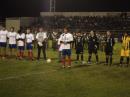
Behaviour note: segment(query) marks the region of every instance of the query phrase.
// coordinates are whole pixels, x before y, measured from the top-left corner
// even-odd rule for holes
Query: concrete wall
[[[10,27],[15,27],[15,31],[18,31],[20,27],[20,22],[19,18],[12,19],[8,18],[6,20],[6,27],[9,31],[10,29]]]
[[[6,29],[7,27],[8,31],[11,26],[15,27],[16,31],[20,29],[20,26],[26,27],[30,26],[33,22],[35,22],[37,18],[27,17],[18,17],[14,18],[6,18]]]

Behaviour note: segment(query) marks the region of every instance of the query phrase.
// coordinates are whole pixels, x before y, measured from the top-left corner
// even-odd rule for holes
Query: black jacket
[[[108,49],[113,49],[113,47],[115,44],[115,42],[114,37],[110,36],[112,37],[106,37],[105,40],[106,44],[105,48]]]
[[[89,36],[88,39],[88,49],[98,49],[99,45],[99,41],[96,35],[95,36],[91,37],[93,36]]]

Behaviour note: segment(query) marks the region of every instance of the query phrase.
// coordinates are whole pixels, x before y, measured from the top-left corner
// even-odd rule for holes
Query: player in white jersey
[[[31,32],[31,29],[29,28],[27,28],[26,33],[27,31],[26,38],[26,48],[28,51],[28,58],[32,60],[33,60],[33,54],[32,50],[33,48],[34,36]]]
[[[44,56],[44,60],[46,60],[46,51],[47,37],[47,32],[45,32],[44,33],[43,28],[39,28],[39,31],[36,36],[36,39],[38,43],[38,53],[37,60],[41,59],[40,58],[40,54],[42,49],[42,51]]]
[[[17,36],[16,35],[18,49],[18,57],[20,60],[23,59],[24,55],[24,51],[25,43],[25,33],[21,30],[19,30]]]
[[[14,30],[14,27],[11,27],[10,30],[7,35],[8,39],[10,52],[10,56],[14,55],[12,56],[16,55],[15,51],[16,52],[17,45],[16,44],[16,38],[17,34]]]
[[[71,66],[71,44],[73,41],[73,35],[72,34],[68,32],[68,28],[64,28],[64,33],[60,36],[60,40],[62,47],[62,56],[63,56],[62,60],[63,64],[63,68],[65,68],[67,66],[69,69]],[[66,56],[68,56],[68,65],[66,65]]]
[[[2,27],[1,31],[0,29],[0,57],[1,55],[2,59],[5,59],[6,55],[6,51],[7,41],[7,36],[8,32],[5,27]]]

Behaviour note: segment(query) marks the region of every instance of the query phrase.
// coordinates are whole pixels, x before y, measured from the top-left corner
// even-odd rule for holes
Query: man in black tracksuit
[[[112,63],[112,59],[113,51],[113,47],[115,44],[114,38],[111,33],[112,32],[107,31],[107,34],[105,40],[105,47],[106,61],[106,65],[110,65],[111,67]]]
[[[89,55],[88,60],[89,65],[91,63],[91,59],[93,52],[95,54],[96,58],[96,62],[97,64],[99,60],[98,57],[98,52],[97,52],[99,45],[98,47],[99,44],[98,39],[94,32],[92,30],[90,33],[90,36],[88,36],[88,51]]]
[[[84,49],[84,37],[82,36],[80,31],[79,30],[75,38],[75,45],[77,57],[77,61],[79,61],[79,55],[81,55],[81,59],[82,63],[84,59],[83,53]]]
[[[46,59],[46,51],[47,37],[47,32],[44,32],[42,26],[41,28],[40,26],[39,31],[36,36],[37,41],[38,45],[38,53],[37,60],[41,59],[40,58],[41,50],[42,50],[44,58],[45,61]]]
[[[52,38],[52,48],[55,52],[58,48],[58,45],[57,44],[59,36],[57,32],[54,32],[51,34]]]

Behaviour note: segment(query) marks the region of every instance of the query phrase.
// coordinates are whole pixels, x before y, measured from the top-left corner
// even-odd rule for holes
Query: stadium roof
[[[130,11],[129,0],[56,0],[56,11],[59,12],[77,12],[94,11]],[[20,16],[39,16],[41,11],[49,11],[49,0],[1,0],[1,9],[0,7],[1,16],[11,16],[15,17]]]

